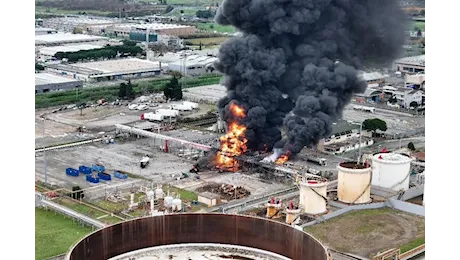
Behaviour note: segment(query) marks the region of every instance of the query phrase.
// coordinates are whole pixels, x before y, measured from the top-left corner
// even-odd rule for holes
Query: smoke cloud
[[[217,12],[216,21],[223,25],[233,25],[241,32],[241,36],[233,37],[222,44],[219,50],[219,60],[216,64],[216,69],[225,74],[223,82],[227,89],[227,95],[218,102],[219,113],[226,122],[236,121],[247,126],[246,136],[248,140],[248,148],[254,150],[263,150],[266,145],[270,150],[274,147],[296,154],[305,146],[316,145],[320,139],[329,136],[332,123],[342,117],[343,107],[349,103],[353,94],[363,92],[367,84],[358,80],[356,71],[366,62],[383,63],[395,60],[404,41],[404,15],[395,0],[224,0]],[[242,106],[248,114],[245,118],[234,118],[228,108],[232,102]],[[280,129],[284,127],[284,138]]]

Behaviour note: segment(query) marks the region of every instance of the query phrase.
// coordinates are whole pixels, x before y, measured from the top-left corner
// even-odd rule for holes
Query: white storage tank
[[[303,180],[299,182],[300,186],[300,198],[299,203],[302,211],[308,214],[313,214],[313,215],[325,213],[327,210],[326,206],[327,204],[327,189],[328,183],[324,180]]]
[[[166,196],[164,199],[164,206],[167,208],[171,208],[173,203],[173,199],[174,200],[172,196]]]
[[[148,192],[147,190],[147,197],[149,201],[154,198],[154,191],[153,190],[149,190]]]
[[[397,191],[400,190],[405,190],[409,189],[410,173],[411,163],[412,159],[408,156],[396,153],[379,153],[372,156],[372,185],[378,186]]]
[[[371,202],[370,194],[371,186],[371,177],[372,169],[370,165],[364,164],[358,164],[355,162],[345,162],[339,164],[337,168],[338,170],[338,185],[337,189],[338,195],[338,200],[345,203],[352,203],[356,204],[367,203]]]
[[[174,199],[172,202],[172,210],[177,211],[181,211],[182,207],[182,202],[181,200],[177,198],[178,199]]]
[[[161,188],[157,188],[155,191],[155,195],[156,199],[162,199],[164,197],[164,193],[162,189]]]

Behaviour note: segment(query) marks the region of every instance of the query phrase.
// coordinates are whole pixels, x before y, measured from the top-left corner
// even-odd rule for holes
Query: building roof
[[[420,56],[416,56],[406,57],[395,61],[395,63],[405,64],[409,65],[424,66],[425,66],[425,55],[418,55]]]
[[[368,87],[368,89],[367,87],[364,93],[360,93],[356,95],[358,96],[367,97],[379,96],[378,95],[382,94],[382,91],[378,89]]]
[[[40,49],[40,54],[44,55],[53,56],[58,52],[76,52],[81,50],[85,50],[98,49],[103,48],[103,46],[88,44],[78,44],[73,45],[64,45],[49,47],[44,47]]]
[[[358,78],[365,81],[372,81],[382,79],[386,78],[385,77],[384,75],[378,72],[374,72],[368,73],[363,72],[358,74]]]
[[[408,93],[413,91],[413,89],[411,88],[399,88],[394,92],[399,92]]]
[[[52,84],[63,83],[71,82],[80,81],[80,80],[73,79],[48,73],[36,73],[35,76],[35,86]]]
[[[53,34],[35,35],[35,44],[53,44],[79,42],[85,42],[103,40],[107,39],[106,37],[81,34],[63,33],[55,33]]]
[[[220,198],[220,195],[214,193],[208,192],[203,192],[199,194],[199,196],[209,199],[216,199]]]
[[[357,129],[361,128],[360,127],[360,125],[358,124],[348,122],[344,120],[340,120],[332,124],[332,131],[331,135],[333,135],[349,131]]]
[[[195,28],[194,26],[184,25],[175,24],[155,23],[136,24],[132,23],[134,24],[118,24],[113,27],[116,29],[127,28],[133,30],[147,30],[145,29],[154,30],[168,29],[185,28]]]
[[[179,60],[172,62],[168,63],[168,66],[176,66],[180,67],[184,66],[184,59],[185,61],[185,65],[188,67],[200,65],[203,66],[214,63],[219,58],[207,56],[191,55],[192,56],[188,56],[185,58],[180,58]]]
[[[46,28],[40,27],[36,27],[35,29],[35,33],[40,32],[56,32],[58,31],[52,28]]]

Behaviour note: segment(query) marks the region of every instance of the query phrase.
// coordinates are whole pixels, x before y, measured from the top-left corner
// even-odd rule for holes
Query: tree
[[[418,103],[416,101],[412,101],[410,104],[410,108],[411,107],[417,108],[418,107]]]
[[[416,150],[415,145],[411,142],[409,142],[408,145],[408,149],[412,151],[415,151]]]
[[[363,129],[365,129],[371,131],[375,133],[377,129],[378,130],[385,131],[387,130],[387,127],[386,122],[380,119],[376,118],[372,119],[366,119],[363,123]]]
[[[173,76],[173,77],[165,86],[164,90],[164,94],[167,99],[176,100],[181,100],[183,96],[182,89],[178,81],[177,77]]]
[[[125,98],[126,97],[127,85],[125,83],[122,83],[120,84],[119,95],[117,95],[121,98]]]
[[[133,90],[133,86],[130,81],[131,80],[129,80],[126,86],[126,97],[129,99],[133,99],[135,98],[135,94]]]
[[[200,40],[199,46],[199,50],[202,50],[202,42]]]
[[[35,63],[35,70],[44,70],[45,69],[44,66],[41,65],[37,63]]]
[[[180,13],[183,14],[184,12],[184,10],[180,10]]]
[[[421,17],[422,16],[425,16],[425,9],[422,9],[420,12]]]

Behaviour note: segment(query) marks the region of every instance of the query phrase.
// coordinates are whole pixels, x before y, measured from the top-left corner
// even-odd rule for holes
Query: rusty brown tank
[[[108,259],[126,253],[145,248],[163,245],[186,243],[213,243],[237,245],[260,249],[276,253],[294,260],[328,260],[328,253],[324,246],[317,240],[308,234],[285,224],[257,217],[236,215],[218,214],[199,214],[189,213],[141,218],[124,222],[104,228],[93,233],[84,238],[70,250],[66,258],[70,260],[97,260]]]

